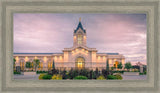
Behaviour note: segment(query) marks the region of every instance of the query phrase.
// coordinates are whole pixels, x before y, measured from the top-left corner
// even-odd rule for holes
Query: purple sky
[[[81,16],[83,28],[86,29],[87,37],[87,46],[91,48],[97,48],[98,52],[101,53],[118,53],[123,54],[126,58],[126,62],[130,61],[134,64],[136,62],[142,62],[146,65],[146,34],[147,30],[146,23],[146,15],[144,14],[62,14],[54,14],[49,13],[39,14],[33,13],[35,14],[23,13],[25,14],[20,13],[16,13],[15,15],[14,13],[14,52],[19,53],[57,53],[62,52],[63,49],[66,48],[72,47],[73,43],[73,30],[76,29],[77,25],[78,25],[79,19]]]

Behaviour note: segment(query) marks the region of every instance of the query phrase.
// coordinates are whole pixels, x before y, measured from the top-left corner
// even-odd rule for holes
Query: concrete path
[[[40,80],[38,79],[39,75],[39,74],[35,75],[14,75],[14,79],[20,79],[31,80],[29,79],[34,80]]]
[[[39,74],[35,75],[14,75],[14,79],[19,79],[32,80],[40,80],[38,79],[39,75]],[[134,76],[130,76],[122,75],[124,81],[125,80],[146,80],[147,78],[147,76],[145,75]]]
[[[139,76],[135,75],[137,76],[129,75],[122,75],[124,81],[125,80],[146,80],[147,78],[147,76],[145,75],[137,75]]]

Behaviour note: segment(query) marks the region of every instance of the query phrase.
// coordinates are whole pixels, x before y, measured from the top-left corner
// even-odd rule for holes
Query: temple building
[[[22,71],[26,69],[25,63],[26,65],[26,62],[33,62],[34,59],[39,59],[40,61],[39,67],[38,70],[47,70],[52,68],[53,61],[55,63],[55,67],[58,68],[64,69],[64,68],[68,69],[73,68],[87,68],[91,69],[100,68],[98,69],[106,68],[107,63],[108,61],[109,67],[117,67],[117,65],[120,61],[122,64],[124,68],[125,61],[125,57],[121,54],[117,53],[98,53],[98,50],[95,48],[91,48],[87,47],[87,36],[86,31],[83,27],[81,21],[80,19],[77,28],[74,30],[73,35],[73,47],[69,48],[64,48],[62,51],[62,53],[14,53],[14,57],[16,60],[16,66],[20,66]]]

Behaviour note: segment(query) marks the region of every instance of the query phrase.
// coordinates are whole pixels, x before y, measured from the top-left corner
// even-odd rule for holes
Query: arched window
[[[79,33],[77,40],[78,38],[78,45],[82,44],[83,36],[80,34]]]
[[[83,57],[78,57],[76,60],[76,65],[75,63],[76,67],[76,68],[81,69],[85,67],[85,61]]]

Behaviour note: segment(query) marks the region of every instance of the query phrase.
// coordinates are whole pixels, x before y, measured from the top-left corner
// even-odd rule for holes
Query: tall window
[[[85,66],[85,62],[84,58],[80,57],[79,56],[76,60],[76,65],[75,63],[76,67],[76,68],[81,69],[85,67],[84,64]]]
[[[78,38],[78,45],[82,44],[82,42],[83,38],[81,34],[79,34],[77,40]]]

